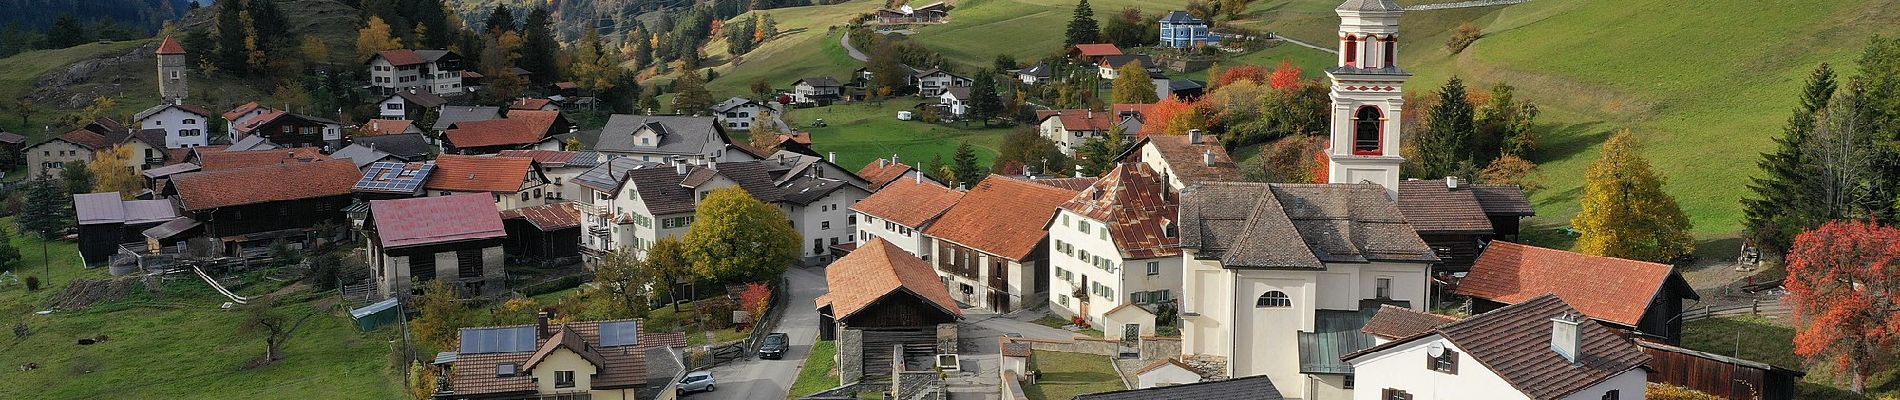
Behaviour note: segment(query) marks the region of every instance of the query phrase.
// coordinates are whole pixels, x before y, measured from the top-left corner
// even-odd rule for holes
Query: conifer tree
[[[1693,251],[1694,243],[1689,231],[1691,224],[1675,200],[1662,190],[1664,180],[1651,169],[1632,133],[1625,130],[1614,135],[1603,145],[1602,156],[1587,169],[1580,212],[1571,222],[1580,233],[1576,246],[1577,251],[1588,254],[1658,262],[1666,262]]]
[[[983,179],[986,174],[977,164],[977,159],[972,146],[967,142],[963,142],[957,148],[954,154],[950,168],[952,172],[954,183],[968,187],[973,186],[978,182]]]
[[[518,30],[515,20],[510,9],[504,4],[497,4],[485,22],[484,31],[490,34],[498,34],[502,32],[510,32]]]
[[[19,219],[22,230],[45,237],[50,236],[71,226],[74,218],[70,193],[63,189],[59,179],[50,174],[42,174],[28,184],[25,199],[25,207]]]
[[[556,52],[560,47],[553,29],[551,16],[546,7],[534,7],[527,16],[522,26],[524,45],[522,49],[522,57],[519,63],[520,67],[533,73],[530,78],[538,84],[552,83],[559,75],[556,60]],[[594,29],[586,30],[597,38],[599,33]]]
[[[684,115],[705,114],[714,104],[713,100],[697,70],[685,70],[674,84],[674,90],[677,94],[672,105],[673,112]]]
[[[1098,43],[1101,41],[1099,37],[1100,31],[1092,10],[1087,0],[1080,0],[1074,11],[1073,19],[1068,23],[1064,45],[1065,49],[1078,44]]]
[[[986,125],[993,119],[1001,115],[1004,106],[1001,98],[996,89],[995,73],[987,72],[979,72],[973,80],[973,86],[971,90],[971,103],[968,108],[967,114],[969,118],[981,121]]]
[[[1437,178],[1456,175],[1473,170],[1472,144],[1475,131],[1474,110],[1468,99],[1464,84],[1459,78],[1453,77],[1438,91],[1436,104],[1429,112],[1427,129],[1418,140],[1419,160],[1425,178]]]
[[[1758,164],[1765,175],[1751,179],[1749,187],[1755,194],[1743,201],[1748,236],[1759,246],[1771,254],[1778,254],[1787,250],[1794,236],[1814,223],[1815,214],[1810,193],[1815,171],[1806,156],[1804,149],[1812,136],[1816,121],[1816,113],[1827,107],[1838,86],[1830,65],[1823,63],[1812,72],[1802,92],[1799,105],[1784,127],[1782,136],[1775,139],[1776,149],[1771,153],[1763,154]]]

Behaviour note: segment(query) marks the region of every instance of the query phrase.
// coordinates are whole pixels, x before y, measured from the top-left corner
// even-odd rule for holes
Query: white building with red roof
[[[398,49],[378,52],[363,62],[369,69],[371,91],[385,95],[393,94],[402,89],[417,88],[428,93],[444,96],[464,93],[462,56],[449,50],[420,50]]]
[[[1143,163],[1130,162],[1121,164],[1062,205],[1047,227],[1050,237],[1048,257],[1051,271],[1050,310],[1063,317],[1082,316],[1113,338],[1128,338],[1155,334],[1155,322],[1151,316],[1145,320],[1108,321],[1107,314],[1124,306],[1151,307],[1170,304],[1181,293],[1182,261],[1176,224],[1178,200],[1158,173]]]

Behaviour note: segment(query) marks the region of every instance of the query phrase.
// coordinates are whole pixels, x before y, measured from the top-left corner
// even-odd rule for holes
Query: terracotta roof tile
[[[853,210],[875,217],[889,220],[898,224],[913,228],[921,227],[941,215],[962,198],[965,194],[927,180],[920,183],[913,179],[894,181],[877,192],[851,206]]]
[[[305,147],[300,148],[242,151],[227,151],[205,152],[199,155],[199,161],[203,171],[220,171],[290,163],[300,163],[331,160],[315,148]]]
[[[377,53],[382,57],[395,66],[401,66],[418,65],[425,62],[414,50],[402,49],[397,50],[387,50]]]
[[[446,243],[502,237],[506,235],[498,213],[494,212],[494,204],[491,196],[480,194],[464,194],[458,195],[370,201],[371,213],[378,238],[383,246],[391,248]]]
[[[552,100],[544,98],[521,98],[508,104],[511,110],[524,111],[538,111],[552,103]]]
[[[305,163],[278,164],[248,168],[180,174],[172,176],[170,185],[176,193],[180,204],[188,211],[194,211],[241,205],[334,196],[349,195],[353,186],[361,177],[361,173],[352,162],[345,160],[330,160]],[[285,177],[295,177],[297,184],[284,184]]]
[[[1187,135],[1152,135],[1142,140],[1153,146],[1175,176],[1187,187],[1204,182],[1225,181],[1243,181],[1235,162],[1213,136],[1204,136],[1202,144],[1191,144]],[[1205,158],[1206,152],[1212,152],[1214,156],[1214,165],[1207,165]],[[1135,150],[1130,150],[1135,154],[1140,154],[1138,142]]]
[[[1554,294],[1592,318],[1627,326],[1636,326],[1665,285],[1679,285],[1689,298],[1699,298],[1671,265],[1608,257],[1603,257],[1493,240],[1479,257],[1467,276],[1459,282],[1455,293],[1510,304],[1519,303],[1544,294]]]
[[[1122,163],[1092,185],[1061,205],[1061,208],[1105,224],[1116,247],[1125,259],[1140,259],[1172,256],[1180,254],[1178,235],[1170,237],[1167,227],[1178,215],[1178,199],[1169,194],[1166,182],[1144,163]]]
[[[502,219],[511,219],[520,218],[528,222],[543,232],[548,232],[580,226],[581,213],[575,203],[568,202],[505,210],[500,213]]]
[[[237,119],[242,115],[258,109],[262,107],[258,102],[253,101],[244,104],[224,113],[223,116],[226,121],[233,121]]]
[[[907,173],[914,170],[911,166],[898,162],[891,162],[886,159],[879,159],[868,164],[857,172],[857,175],[863,178],[871,184],[874,192],[882,189]]]
[[[452,146],[464,148],[533,144],[545,139],[559,119],[559,111],[539,111],[518,110],[509,112],[508,118],[485,120],[455,122],[444,134]]]
[[[1093,185],[1097,182],[1097,178],[1091,177],[1059,178],[1036,178],[1010,177],[1013,179],[1017,179],[1041,185],[1053,187],[1066,190],[1079,191],[1086,189]]]
[[[1389,305],[1382,305],[1375,315],[1361,328],[1361,332],[1386,339],[1393,340],[1410,337],[1428,332],[1441,325],[1457,321],[1457,318],[1417,311],[1406,308]]]
[[[1085,57],[1095,57],[1117,55],[1123,54],[1122,50],[1113,44],[1107,43],[1097,43],[1093,44],[1075,44],[1075,50]]]
[[[980,182],[968,192],[935,223],[926,229],[926,234],[942,240],[946,240],[984,252],[1014,260],[1024,260],[1049,235],[1044,228],[1057,211],[1057,207],[1079,192],[993,175]]]
[[[166,36],[156,50],[156,55],[179,55],[186,54],[185,49],[175,40],[170,36]]]
[[[529,158],[453,155],[442,155],[436,161],[436,167],[425,182],[424,187],[429,190],[464,192],[514,193],[522,189],[533,169],[533,160]]]
[[[830,305],[837,320],[843,320],[894,293],[902,291],[919,297],[942,308],[944,312],[961,316],[961,311],[929,263],[880,238],[874,238],[859,249],[833,262],[826,269],[827,281],[831,290],[817,301],[819,307]]]
[[[105,136],[85,129],[75,130],[61,135],[57,138],[63,140],[70,142],[95,150],[101,150],[109,147],[114,143]]]
[[[1444,179],[1401,181],[1399,187],[1398,207],[1412,226],[1421,233],[1463,233],[1486,234],[1492,233],[1492,227],[1477,198],[1468,187],[1450,188]]]
[[[388,119],[370,119],[362,125],[365,131],[375,135],[389,135],[405,133],[409,128],[413,126],[414,121],[410,120]]]

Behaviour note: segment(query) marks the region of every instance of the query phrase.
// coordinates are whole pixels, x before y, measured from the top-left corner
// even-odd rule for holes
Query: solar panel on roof
[[[462,330],[462,342],[459,354],[469,354],[527,352],[535,350],[536,335],[534,327],[523,326],[519,327],[473,329]]]
[[[602,323],[599,328],[600,346],[605,347],[633,345],[638,344],[638,330],[637,321],[619,321]]]

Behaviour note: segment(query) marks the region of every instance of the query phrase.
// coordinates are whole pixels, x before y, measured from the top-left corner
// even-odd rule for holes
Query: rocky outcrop
[[[85,108],[97,96],[119,96],[117,92],[110,92],[109,85],[84,85],[93,82],[129,85],[136,83],[138,79],[118,72],[133,64],[153,64],[157,42],[155,41],[116,55],[82,60],[40,76],[35,81],[35,90],[26,96],[29,100],[63,109]],[[75,90],[83,86],[90,86],[90,90]]]

